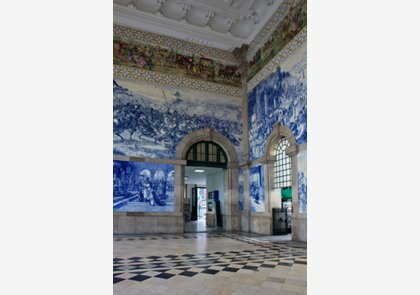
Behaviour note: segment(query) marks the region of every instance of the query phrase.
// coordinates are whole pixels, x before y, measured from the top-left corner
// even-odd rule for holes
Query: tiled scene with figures
[[[173,211],[174,173],[174,169],[173,165],[117,161],[114,161],[114,211],[132,211],[136,212],[159,211]]]

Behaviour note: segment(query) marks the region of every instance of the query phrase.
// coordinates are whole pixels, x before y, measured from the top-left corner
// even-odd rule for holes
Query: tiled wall
[[[114,154],[119,155],[156,158],[163,158],[170,159],[174,157],[176,146],[186,135],[194,131],[209,127],[225,136],[236,148],[238,155],[241,155],[242,126],[241,121],[242,111],[241,98],[182,88],[161,84],[129,79],[114,77],[114,111],[113,126]]]
[[[248,116],[250,159],[255,160],[264,155],[264,145],[268,136],[271,132],[275,123],[279,122],[281,125],[289,127],[293,132],[297,143],[300,144],[307,142],[307,90],[306,67],[306,41],[297,50],[278,66],[274,72],[270,74],[248,93]]]
[[[114,25],[114,73],[114,114],[113,118],[114,130],[114,155],[164,159],[174,159],[176,145],[189,133],[207,127],[211,127],[224,136],[234,145],[238,155],[239,162],[243,162],[241,146],[242,138],[242,111],[248,112],[250,161],[259,160],[264,154],[264,145],[276,122],[291,128],[298,144],[307,143],[306,28],[306,20],[302,23],[302,17],[306,15],[306,0],[286,0],[271,21],[280,22],[276,34],[285,34],[291,27],[294,33],[288,35],[290,41],[278,48],[274,48],[275,34],[261,50],[265,55],[275,49],[277,54],[264,61],[264,65],[259,63],[260,70],[255,72],[256,60],[251,61],[252,66],[248,84],[248,110],[242,110],[242,91],[236,76],[231,82],[223,76],[218,80],[211,77],[217,69],[211,69],[212,75],[193,76],[198,72],[193,68],[171,69],[171,63],[178,59],[167,59],[162,63],[154,62],[152,67],[133,56],[134,45],[149,49],[160,43],[163,47],[170,48],[180,57],[185,57],[195,50],[199,56],[213,60],[213,67],[218,62],[232,61],[232,66],[238,65],[229,52],[213,50],[204,47],[196,48],[185,42],[176,42],[172,39]],[[160,194],[156,192],[157,200],[164,199],[165,205],[141,204],[141,192],[145,192],[146,183],[143,177],[137,176],[138,187],[123,192],[115,190],[115,183],[124,178],[114,172],[114,216],[116,231],[143,232],[143,227],[138,223],[141,218],[156,218],[157,222],[172,218],[177,225],[170,230],[177,231],[181,230],[182,225],[180,212],[173,212],[173,193]],[[245,199],[249,197],[249,210],[253,213],[250,225],[252,231],[269,233],[270,216],[266,216],[264,188],[264,165],[252,166],[245,175],[249,176],[249,187],[244,188],[244,170],[239,169],[238,204],[239,212],[243,212]],[[299,213],[306,213],[306,151],[298,156]],[[114,167],[128,166],[133,165],[137,172],[145,170],[156,170],[154,163],[139,163],[114,161]],[[134,200],[130,206],[117,204],[119,199],[115,197],[122,194],[125,199],[130,198]],[[124,216],[123,212],[134,213],[164,214],[162,216],[148,215]],[[168,164],[161,164],[169,177],[174,165]],[[259,42],[271,28],[267,27],[259,36]],[[120,51],[125,42],[132,45],[124,47],[132,52]],[[289,12],[300,17],[290,22]],[[173,186],[172,178],[167,178],[166,186]],[[169,56],[171,51],[159,50],[160,54],[165,51]],[[258,46],[255,40],[251,45]],[[166,231],[166,227],[157,231]],[[158,190],[155,184],[153,190]]]
[[[174,165],[153,163],[122,161],[114,161],[113,166],[113,211],[136,212],[174,212]]]
[[[299,212],[302,213],[307,213],[307,164],[306,166],[307,160],[307,151],[306,150],[300,152],[297,157],[298,161],[298,173],[297,177],[298,181],[298,196]]]
[[[244,174],[242,169],[239,169],[238,176],[239,179],[238,184],[238,208],[239,212],[243,212],[244,208],[244,197],[245,199],[244,190]]]
[[[250,168],[250,205],[250,212],[265,212],[266,208],[265,207],[264,182],[264,165],[260,165],[255,167]]]

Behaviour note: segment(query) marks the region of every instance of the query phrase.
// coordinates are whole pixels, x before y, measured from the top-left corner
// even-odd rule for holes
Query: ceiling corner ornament
[[[211,29],[209,25],[210,20],[214,17],[215,13],[212,11],[206,11],[204,15],[204,19],[205,25],[206,28],[210,28]]]
[[[260,18],[258,14],[255,10],[251,10],[246,17],[246,18],[251,19],[254,21],[254,24],[258,24],[260,20]]]
[[[181,20],[185,20],[186,22],[186,17],[188,13],[191,8],[191,5],[185,4],[183,4],[181,12]]]
[[[234,18],[228,18],[224,27],[225,27],[226,31],[230,33],[231,27],[235,24],[237,20]]]
[[[157,14],[161,16],[163,16],[161,9],[162,9],[163,5],[165,2],[165,0],[157,0],[156,4]]]

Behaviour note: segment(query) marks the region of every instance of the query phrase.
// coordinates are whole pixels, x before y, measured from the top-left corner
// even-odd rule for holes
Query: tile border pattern
[[[238,97],[242,97],[242,88],[238,87],[234,87],[226,85],[198,80],[159,72],[150,71],[129,67],[117,65],[113,64],[113,72],[114,76],[139,80],[158,83],[179,87],[183,87],[194,90],[198,90]]]

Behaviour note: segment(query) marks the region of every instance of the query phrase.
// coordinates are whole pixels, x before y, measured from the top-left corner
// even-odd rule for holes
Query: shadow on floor
[[[184,227],[184,233],[188,233],[207,232],[220,232],[224,231],[222,227],[217,227],[213,226],[213,227],[206,226],[206,221],[204,220],[199,220],[195,221],[191,221],[185,222]]]

